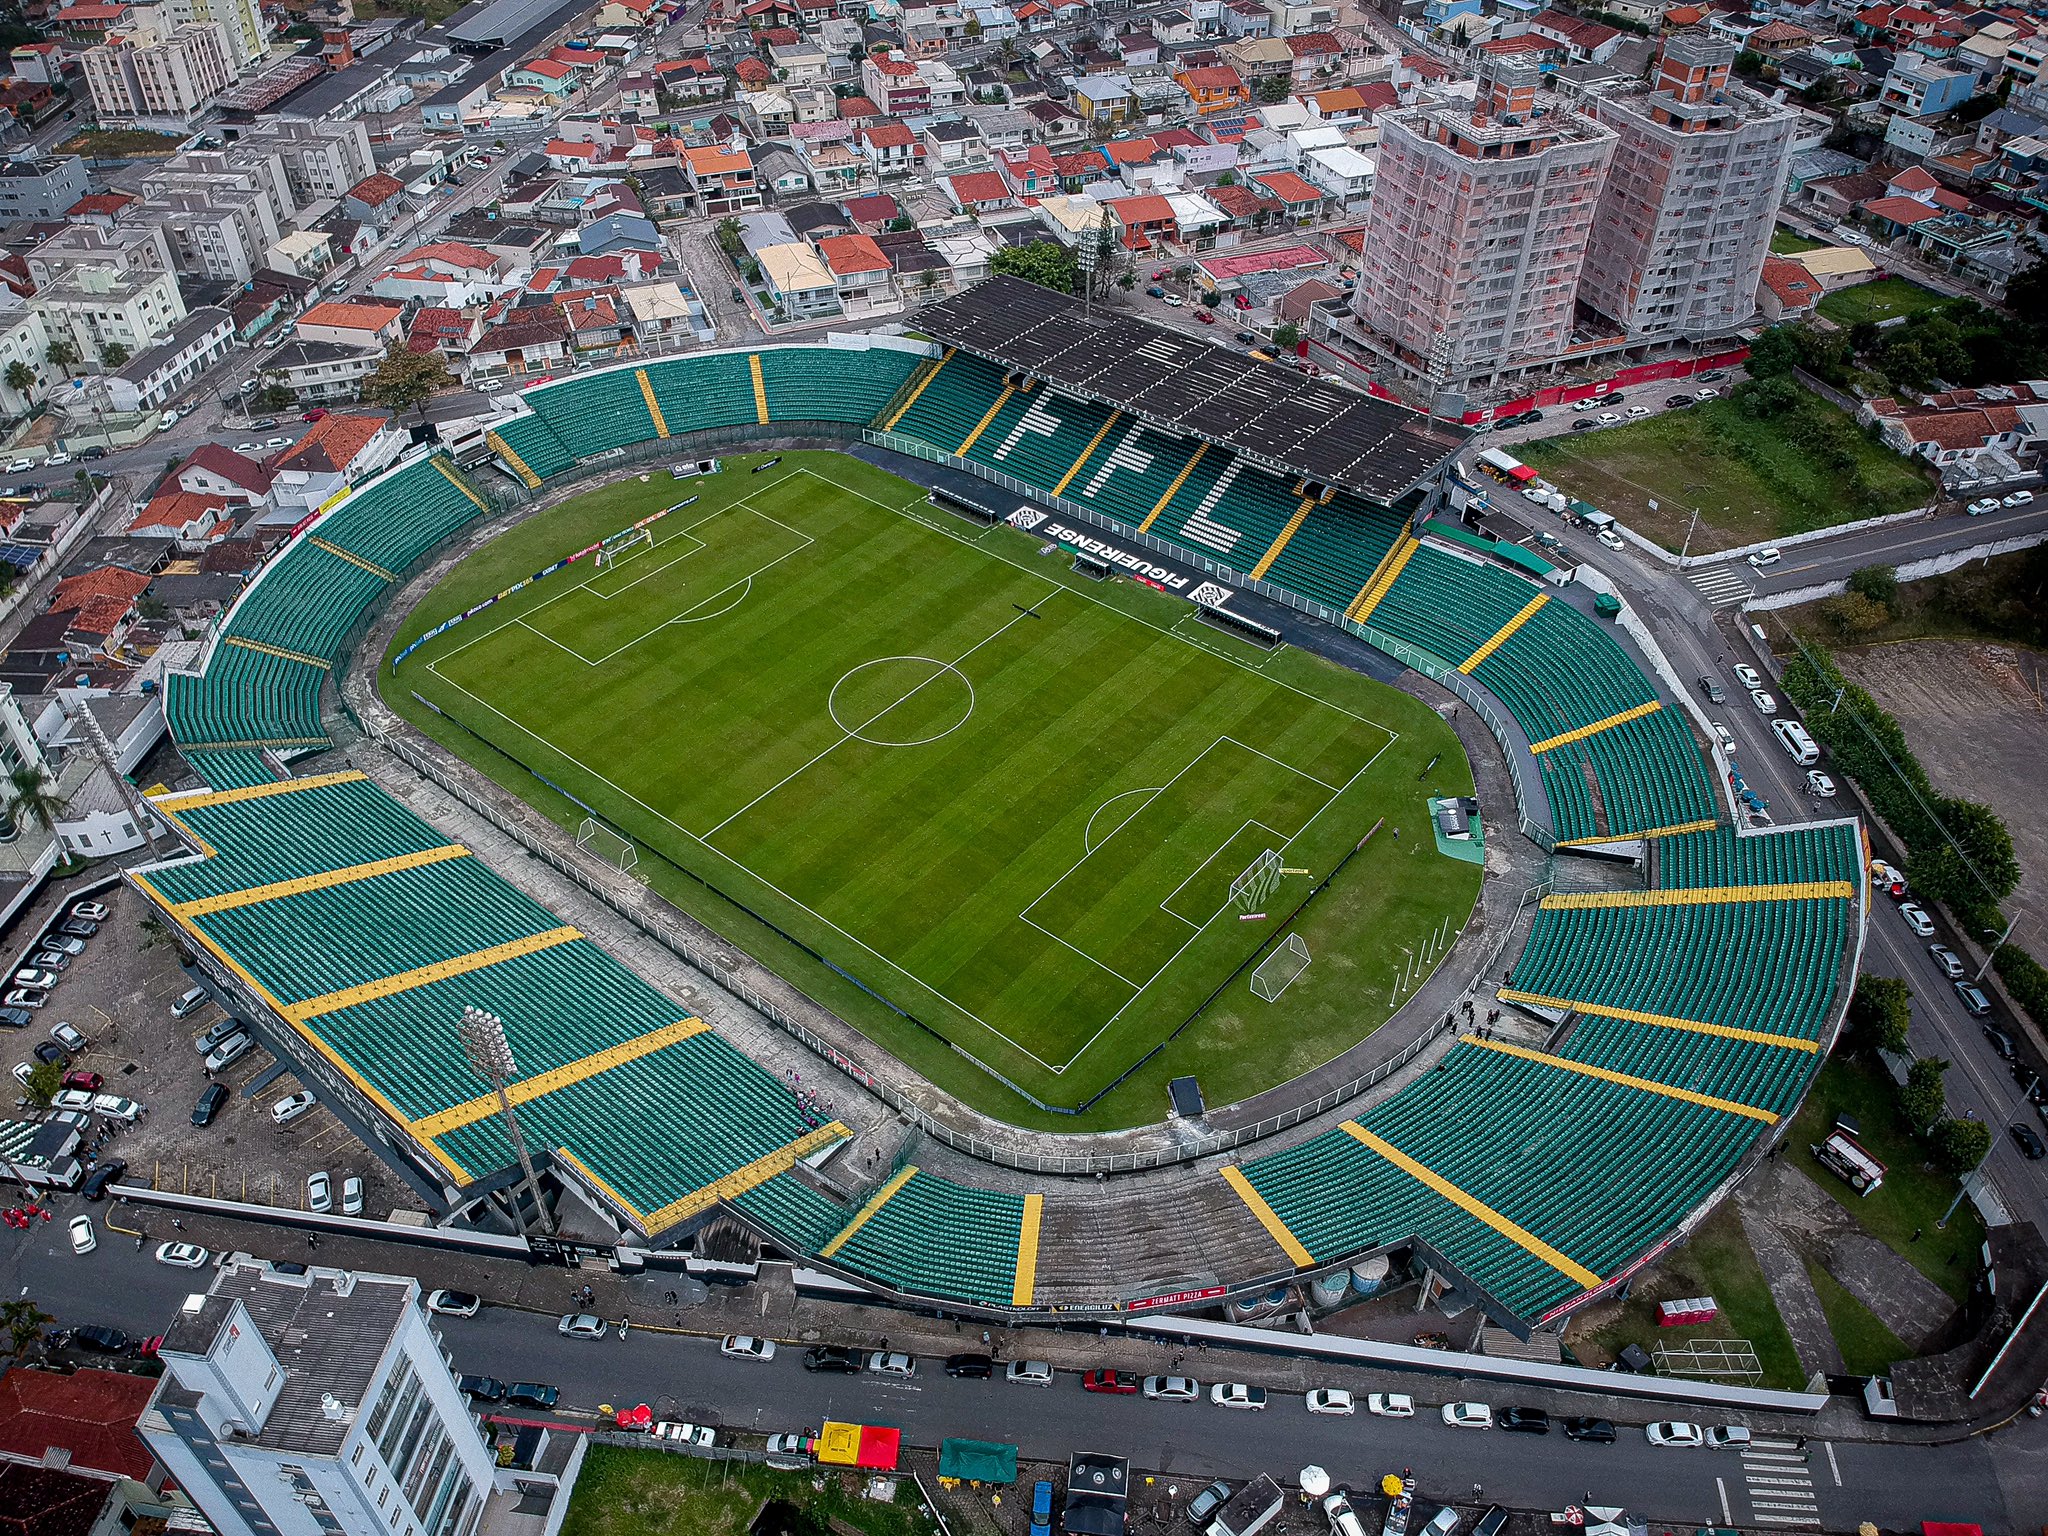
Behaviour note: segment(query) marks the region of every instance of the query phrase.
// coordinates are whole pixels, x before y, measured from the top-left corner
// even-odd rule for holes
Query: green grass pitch
[[[700,497],[609,566],[578,563],[436,638],[385,679],[385,695],[413,721],[570,827],[591,807],[640,847],[640,876],[954,1092],[1016,1122],[1086,1130],[1159,1118],[1165,1077],[1194,1071],[1214,1104],[1239,1098],[1329,1059],[1385,1020],[1406,955],[1459,930],[1476,899],[1479,871],[1434,854],[1424,799],[1470,789],[1469,771],[1450,729],[1415,699],[1293,649],[1267,654],[1200,624],[1189,605],[1129,582],[1089,583],[1013,528],[977,529],[929,506],[919,488],[842,454],[792,453],[759,475],[745,458],[698,482],[655,473],[576,496],[530,519],[459,564],[408,619],[392,647],[553,560],[693,492]],[[1295,921],[1315,959],[1275,1004],[1252,998],[1243,965],[1382,818],[1385,825]],[[1269,848],[1292,870],[1246,922],[1229,888]],[[1078,1108],[1143,1060],[1132,1079],[1078,1118],[1035,1108],[948,1047],[949,1042],[1049,1106]]]

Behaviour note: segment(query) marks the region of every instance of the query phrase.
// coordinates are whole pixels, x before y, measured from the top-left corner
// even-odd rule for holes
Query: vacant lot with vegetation
[[[1897,318],[1942,306],[1950,301],[1947,297],[1902,278],[1886,278],[1872,282],[1840,289],[1824,296],[1816,306],[1821,316],[1845,327]]]
[[[1694,507],[1700,516],[1689,546],[1692,553],[1731,548],[1922,505],[1931,498],[1931,487],[1917,467],[1867,438],[1843,412],[1813,394],[1789,385],[1780,410],[1756,415],[1738,398],[1719,400],[1610,429],[1572,433],[1522,445],[1515,452],[1556,484],[1675,551],[1684,546]]]
[[[758,1465],[713,1462],[671,1453],[593,1445],[578,1477],[562,1536],[745,1536],[763,1507],[772,1501],[787,1505],[785,1528],[875,1536],[921,1536],[936,1528],[912,1495],[909,1502],[875,1503],[862,1498],[845,1475],[827,1472],[815,1488],[812,1473],[777,1472]]]

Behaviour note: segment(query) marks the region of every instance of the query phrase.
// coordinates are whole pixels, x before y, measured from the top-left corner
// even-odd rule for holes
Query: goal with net
[[[595,564],[601,568],[616,563],[636,546],[643,545],[651,549],[655,543],[651,527],[641,524],[612,535],[602,541],[595,555]]]
[[[630,840],[592,817],[586,817],[581,822],[577,838],[577,845],[622,872],[630,872],[637,864],[637,849]]]
[[[1231,882],[1228,893],[1229,900],[1240,912],[1249,913],[1261,910],[1267,899],[1277,887],[1282,876],[1280,854],[1268,848]]]
[[[1283,942],[1254,969],[1250,983],[1253,994],[1270,1003],[1274,1001],[1308,968],[1311,953],[1299,935],[1290,933]]]

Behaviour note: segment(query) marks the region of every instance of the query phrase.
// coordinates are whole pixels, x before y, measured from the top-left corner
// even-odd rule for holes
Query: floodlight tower
[[[471,1068],[492,1084],[511,1141],[521,1165],[524,1182],[544,1232],[553,1236],[556,1224],[541,1195],[536,1175],[506,1086],[518,1075],[501,1017],[473,1006],[465,1006],[459,1029],[464,1051]]]

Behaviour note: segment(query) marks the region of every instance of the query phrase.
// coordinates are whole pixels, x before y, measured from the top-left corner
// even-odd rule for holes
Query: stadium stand
[[[892,346],[790,346],[623,365],[528,389],[490,437],[505,470],[531,489],[617,447],[695,432],[821,422],[922,443],[1339,611],[1485,685],[1528,731],[1563,841],[1649,834],[1645,887],[1548,896],[1499,996],[1556,1024],[1547,1051],[1466,1038],[1433,1070],[1355,1120],[1241,1166],[1170,1174],[1171,1208],[1119,1218],[1117,1204],[984,1190],[908,1165],[859,1200],[836,1200],[805,1167],[849,1133],[805,1108],[785,1084],[356,772],[277,780],[275,759],[324,745],[319,686],[362,615],[403,571],[484,510],[483,499],[444,458],[419,457],[360,489],[286,547],[228,615],[199,675],[172,675],[166,706],[176,738],[211,790],[158,800],[200,852],[130,876],[259,1014],[302,1043],[306,1067],[382,1116],[416,1168],[454,1193],[503,1170],[513,1157],[490,1098],[465,1063],[452,1026],[466,1005],[499,1012],[518,1056],[522,1124],[560,1175],[657,1242],[721,1204],[788,1250],[895,1292],[973,1308],[1103,1306],[1200,1253],[1226,1278],[1251,1283],[1416,1242],[1501,1316],[1531,1320],[1582,1298],[1671,1234],[1799,1101],[1836,1023],[1862,914],[1862,843],[1853,822],[1741,835],[1715,823],[1712,790],[1687,724],[1600,623],[1516,572],[1406,533],[1403,517],[1362,489],[1315,485],[1258,460],[1243,425],[1198,437],[1074,381],[1054,386],[979,355],[956,330],[942,356]],[[1276,432],[1307,405],[1298,391],[1275,399]],[[1408,434],[1404,463],[1442,446]]]

